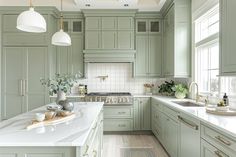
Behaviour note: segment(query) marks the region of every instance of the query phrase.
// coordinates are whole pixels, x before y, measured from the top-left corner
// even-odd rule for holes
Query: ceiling
[[[63,0],[63,10],[66,11],[78,11],[81,9],[138,9],[141,11],[160,11],[166,0]],[[29,0],[0,0],[0,6],[25,6],[29,5]],[[54,6],[60,9],[60,0],[33,0],[33,5],[36,6]],[[127,5],[128,3],[128,6],[124,6]]]

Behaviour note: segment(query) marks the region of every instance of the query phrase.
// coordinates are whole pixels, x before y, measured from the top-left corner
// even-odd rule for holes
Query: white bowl
[[[35,119],[39,122],[41,122],[45,120],[45,114],[43,113],[36,113],[35,115]]]
[[[229,108],[229,106],[223,106],[221,107],[217,106],[216,109],[218,111],[227,111]]]

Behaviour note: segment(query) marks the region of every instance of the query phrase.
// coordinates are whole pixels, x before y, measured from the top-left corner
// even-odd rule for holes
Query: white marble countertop
[[[176,110],[184,113],[195,118],[196,118],[202,122],[200,123],[206,124],[206,126],[210,126],[218,130],[231,136],[236,139],[236,116],[222,116],[218,115],[210,114],[206,112],[205,107],[184,107],[175,103],[171,102],[174,101],[179,101],[175,98],[159,96],[151,96],[154,98],[159,101],[163,104],[168,106]]]
[[[86,96],[84,95],[80,95],[76,93],[71,94],[73,93],[70,94],[65,96],[68,98],[84,98]],[[54,95],[50,96],[50,98],[56,98],[57,96],[58,95]]]
[[[25,130],[26,126],[30,124],[32,119],[35,117],[35,113],[40,112],[46,112],[46,107],[44,106],[27,113],[20,115],[5,121],[0,122],[0,146],[83,146],[85,143],[92,128],[93,124],[95,124],[97,118],[99,114],[103,107],[103,102],[92,102],[84,103],[75,103],[75,107],[74,112],[76,113],[76,117],[73,119],[64,123],[48,126],[37,128],[30,130]]]

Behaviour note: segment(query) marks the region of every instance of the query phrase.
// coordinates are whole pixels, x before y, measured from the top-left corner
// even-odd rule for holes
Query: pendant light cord
[[[62,4],[63,6],[62,0],[61,1],[61,9],[60,22],[60,29],[64,30],[62,29],[64,29],[63,20],[63,14],[62,13],[63,9]]]

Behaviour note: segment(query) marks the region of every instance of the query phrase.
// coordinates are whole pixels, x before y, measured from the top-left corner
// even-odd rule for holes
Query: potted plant
[[[152,90],[154,86],[154,84],[150,84],[146,83],[145,85],[144,83],[145,93],[145,94],[150,95],[152,95]]]
[[[178,84],[173,87],[172,88],[173,91],[175,91],[175,97],[178,99],[184,99],[188,93],[188,89],[186,85],[182,84]]]
[[[159,93],[166,96],[173,96],[174,94],[174,92],[172,88],[174,87],[175,83],[172,79],[170,82],[166,81],[164,83],[159,86],[158,85],[159,91]]]
[[[40,81],[44,86],[48,87],[49,91],[49,95],[57,94],[56,104],[57,102],[57,105],[60,101],[65,100],[66,100],[66,93],[70,92],[71,89],[74,85],[81,77],[82,76],[80,72],[79,74],[71,75],[73,74],[55,74],[55,77],[53,79],[47,78],[49,79],[45,79],[41,78]]]

